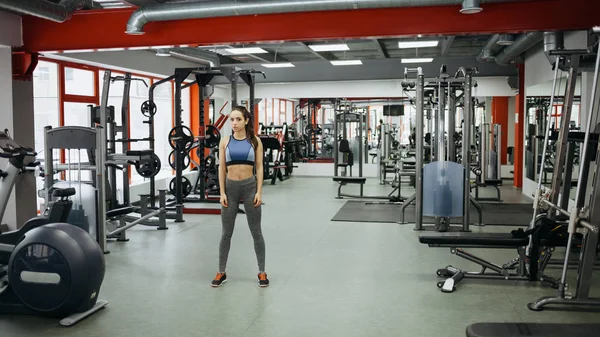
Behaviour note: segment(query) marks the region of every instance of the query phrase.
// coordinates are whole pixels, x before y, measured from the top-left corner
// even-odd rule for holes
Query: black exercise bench
[[[481,270],[477,272],[469,272],[450,266],[436,270],[436,275],[447,279],[436,284],[443,292],[454,292],[458,283],[464,278],[530,281],[544,281],[554,287],[558,287],[558,281],[550,277],[543,275],[543,271],[550,260],[552,253],[552,249],[546,247],[566,247],[566,239],[541,239],[537,245],[543,249],[545,253],[540,253],[539,260],[531,258],[529,271],[524,262],[528,260],[525,254],[525,249],[529,244],[529,236],[520,236],[516,237],[511,233],[484,233],[462,232],[428,232],[420,234],[419,239],[420,243],[426,244],[430,247],[449,247],[452,254],[470,261],[481,266]],[[501,265],[488,261],[464,250],[464,248],[481,248],[516,249],[518,254],[516,258]]]
[[[600,333],[600,324],[592,323],[578,323],[574,324],[554,323],[476,323],[468,326],[466,332],[466,337],[531,337],[597,337]]]
[[[362,177],[333,177],[333,181],[337,182],[339,184],[338,193],[336,198],[338,199],[342,199],[344,197],[359,198],[363,196],[363,186],[366,182],[366,178]],[[341,190],[343,186],[347,185],[348,184],[359,184],[360,186],[360,196],[351,195],[342,193]]]
[[[503,182],[502,179],[486,179],[484,183],[482,184],[476,182],[474,188],[475,186],[475,198],[476,200],[485,201],[495,201],[500,202],[502,201],[501,196],[501,192],[499,188],[499,186],[503,186]],[[496,191],[496,197],[494,198],[487,198],[479,197],[479,187],[493,187]]]

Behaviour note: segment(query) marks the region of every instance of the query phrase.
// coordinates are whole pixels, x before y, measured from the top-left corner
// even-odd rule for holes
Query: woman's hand
[[[261,193],[256,193],[254,199],[254,207],[258,207],[262,204]]]
[[[228,206],[227,196],[226,194],[222,194],[220,197],[220,203],[222,206],[227,208]]]

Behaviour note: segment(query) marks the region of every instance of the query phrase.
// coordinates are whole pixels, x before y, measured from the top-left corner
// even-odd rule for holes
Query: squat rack
[[[178,134],[177,129],[181,129],[183,125],[181,114],[182,110],[181,105],[181,93],[183,88],[182,83],[191,75],[195,76],[195,81],[184,86],[198,85],[199,95],[199,134],[200,148],[204,148],[203,144],[206,142],[207,138],[205,127],[205,110],[204,103],[205,95],[208,96],[206,88],[213,79],[217,76],[223,76],[227,78],[232,85],[232,106],[237,105],[237,79],[240,78],[249,86],[249,110],[252,116],[255,116],[255,74],[261,74],[265,76],[263,72],[258,71],[251,69],[246,70],[235,67],[200,67],[196,68],[176,68],[174,74],[162,81],[175,80],[175,127],[172,129],[169,137],[176,143],[181,144],[176,146],[175,153],[176,172],[175,181],[175,222],[184,222],[183,216],[184,212],[184,199],[182,187],[183,167],[183,160],[186,154],[185,143],[191,140],[184,135]],[[200,195],[199,202],[209,202],[206,197],[205,190],[205,183],[204,179],[200,179]],[[204,153],[201,150],[198,154],[199,160],[198,175],[203,174],[205,163]],[[220,214],[220,210],[216,209],[201,210],[213,214]]]

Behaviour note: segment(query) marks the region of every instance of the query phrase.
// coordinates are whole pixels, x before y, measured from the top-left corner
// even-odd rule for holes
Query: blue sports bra
[[[249,165],[254,166],[255,158],[255,153],[254,149],[252,145],[248,139],[239,140],[234,138],[232,134],[226,148],[226,166],[234,165],[238,164]]]

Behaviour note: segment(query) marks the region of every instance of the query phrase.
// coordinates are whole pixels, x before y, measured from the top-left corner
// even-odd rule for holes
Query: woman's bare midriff
[[[234,180],[244,180],[249,178],[253,176],[254,175],[253,170],[253,166],[247,165],[231,165],[227,167],[227,179]]]

